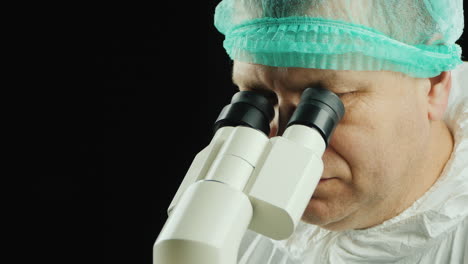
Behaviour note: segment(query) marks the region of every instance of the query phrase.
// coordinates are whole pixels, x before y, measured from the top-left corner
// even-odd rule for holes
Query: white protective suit
[[[444,264],[449,263],[468,264],[468,61],[452,70],[452,87],[450,95],[448,108],[444,119],[454,138],[454,148],[451,156],[437,182],[421,197],[410,207],[397,216],[377,226],[363,230],[350,230],[338,232],[331,231],[312,225],[301,222],[295,232],[288,240],[276,241],[250,231],[246,233],[240,247],[238,258],[238,264],[320,264],[331,263],[335,264],[344,263],[404,263],[412,264],[419,263]]]

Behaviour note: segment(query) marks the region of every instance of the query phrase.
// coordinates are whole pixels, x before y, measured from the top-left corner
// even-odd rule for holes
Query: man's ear
[[[443,71],[440,75],[430,78],[429,78],[431,85],[430,89],[427,96],[429,108],[428,109],[428,116],[429,120],[435,121],[440,120],[443,118],[445,111],[447,107],[450,90],[452,86],[452,77],[450,71]]]

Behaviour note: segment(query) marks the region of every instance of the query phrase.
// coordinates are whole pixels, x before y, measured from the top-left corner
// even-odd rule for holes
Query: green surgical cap
[[[461,47],[455,43],[462,34],[464,25],[463,8],[463,0],[223,0],[217,6],[215,12],[215,26],[225,37],[223,45],[232,60],[279,67],[294,67],[323,69],[375,71],[384,70],[401,72],[413,77],[425,78],[437,76],[443,71],[451,70],[461,63]]]

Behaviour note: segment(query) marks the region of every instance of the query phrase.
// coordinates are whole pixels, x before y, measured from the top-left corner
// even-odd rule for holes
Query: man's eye
[[[337,96],[341,98],[344,97],[354,94],[356,92],[347,92],[345,93],[335,93]]]

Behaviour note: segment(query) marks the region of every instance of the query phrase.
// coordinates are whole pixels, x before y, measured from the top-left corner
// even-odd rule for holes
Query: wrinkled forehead
[[[380,83],[388,81],[391,79],[396,79],[400,80],[404,78],[413,79],[399,72],[383,71],[363,71],[341,70],[319,69],[291,67],[276,67],[257,64],[234,61],[233,71],[232,76],[233,82],[239,85],[254,86],[272,86],[273,83],[283,83],[293,87],[299,87],[308,84],[318,83],[326,85],[341,86],[369,86],[373,83]]]

